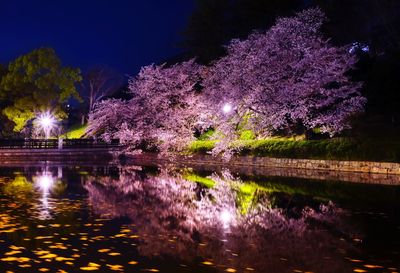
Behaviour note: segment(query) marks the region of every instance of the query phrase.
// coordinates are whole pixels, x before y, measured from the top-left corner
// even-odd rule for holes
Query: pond
[[[124,166],[118,165],[96,166],[50,166],[0,167],[0,272],[7,272],[175,272],[383,272],[400,272],[400,186],[313,180],[300,178],[242,174],[226,169],[204,169],[170,166]]]

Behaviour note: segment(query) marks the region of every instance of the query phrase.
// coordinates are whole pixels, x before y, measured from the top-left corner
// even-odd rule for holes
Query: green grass
[[[64,134],[60,136],[61,138],[76,139],[82,138],[85,134],[85,132],[87,127],[86,123],[85,125],[78,124],[73,126]]]
[[[208,140],[215,134],[215,130],[211,129],[209,129],[198,137],[198,140]]]
[[[215,146],[216,141],[214,140],[196,140],[198,141],[194,141],[189,145],[188,150],[188,152],[193,153],[205,153],[212,150]]]
[[[273,138],[269,139],[249,140],[242,140],[236,141],[231,144],[234,147],[240,147],[240,155],[264,156],[268,157],[289,158],[324,159],[333,160],[351,160],[370,161],[393,162],[400,162],[400,138],[366,138],[362,139],[340,138],[321,140],[298,140],[291,138]],[[214,147],[217,141],[213,140],[198,140],[191,143],[188,148],[188,153],[205,153],[211,151]]]

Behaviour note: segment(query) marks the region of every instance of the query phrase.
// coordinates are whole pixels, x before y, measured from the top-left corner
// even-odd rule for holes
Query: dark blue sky
[[[180,53],[177,45],[180,39],[179,32],[183,30],[189,15],[194,7],[193,0],[24,0],[0,0],[0,24],[1,28],[0,53],[0,63],[6,63],[18,56],[39,47],[53,47],[65,65],[80,67],[84,70],[92,66],[105,64],[114,68],[122,73],[131,75],[136,74],[141,66],[162,61]]]

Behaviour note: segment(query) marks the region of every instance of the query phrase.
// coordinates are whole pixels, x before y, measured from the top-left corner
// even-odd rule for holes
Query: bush
[[[215,131],[214,129],[210,129],[206,131],[198,137],[198,140],[208,140],[214,135]]]
[[[246,140],[242,140],[232,143],[232,146],[239,147],[239,155],[247,155],[273,157],[290,158],[324,159],[331,160],[348,160],[371,161],[400,162],[400,139],[394,138],[369,138],[361,139],[341,138],[321,140],[298,140],[281,138],[277,139]],[[205,153],[211,151],[214,147],[216,141],[207,140],[209,141],[196,141],[192,142],[188,150],[192,153]]]
[[[215,146],[216,141],[214,140],[199,140],[192,142],[189,147],[188,150],[190,153],[205,153],[211,151]]]
[[[249,130],[245,130],[241,131],[239,139],[242,140],[254,140],[255,138],[255,133],[254,135],[253,131]]]

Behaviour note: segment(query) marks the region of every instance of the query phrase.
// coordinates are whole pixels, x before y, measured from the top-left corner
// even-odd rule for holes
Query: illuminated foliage
[[[351,127],[349,121],[352,116],[362,111],[366,100],[359,92],[361,84],[350,80],[348,73],[356,60],[346,47],[335,47],[322,37],[320,30],[325,18],[324,14],[318,9],[310,9],[299,13],[295,17],[278,19],[274,26],[264,33],[254,33],[244,40],[233,40],[227,48],[228,54],[208,67],[202,67],[191,61],[169,67],[159,66],[144,67],[136,78],[131,80],[129,88],[133,96],[132,100],[126,102],[111,100],[101,103],[91,114],[89,129],[90,134],[100,134],[104,139],[119,138],[137,148],[144,141],[164,151],[181,151],[194,137],[194,132],[201,132],[213,127],[216,132],[212,137],[218,140],[213,151],[215,155],[223,151],[225,155],[238,148],[231,145],[233,140],[242,139],[247,140],[278,133],[289,134],[300,131],[302,133],[314,129],[333,136]]]
[[[19,132],[26,126],[27,122],[34,118],[37,113],[50,111],[59,118],[65,118],[66,114],[62,107],[62,103],[66,102],[70,97],[79,98],[75,85],[81,78],[79,69],[68,67],[63,67],[60,60],[53,49],[49,48],[40,48],[19,57],[10,63],[6,75],[1,79],[0,88],[0,98],[6,105],[3,112],[8,119],[14,122],[14,131]]]
[[[235,138],[235,132],[238,127],[245,125],[259,136],[269,135],[276,132],[290,133],[299,130],[305,131],[317,128],[324,133],[328,133],[332,136],[350,127],[349,118],[356,113],[361,112],[366,101],[359,92],[360,83],[352,82],[346,73],[350,70],[356,60],[354,56],[349,53],[347,47],[335,47],[322,37],[320,30],[325,18],[323,13],[318,9],[310,9],[299,13],[295,17],[279,19],[273,27],[264,33],[254,33],[244,40],[233,40],[227,48],[228,52],[226,56],[215,62],[205,80],[206,96],[219,118],[218,129],[229,139]],[[232,104],[234,109],[227,114],[220,110],[227,103]],[[220,141],[219,145],[224,145],[224,141]]]
[[[200,121],[203,115],[201,109],[204,108],[202,98],[196,90],[196,85],[200,80],[201,67],[192,61],[188,61],[171,67],[150,65],[142,68],[138,76],[130,80],[129,90],[133,98],[126,102],[113,99],[100,102],[90,114],[88,132],[90,134],[98,134],[105,139],[118,138],[124,143],[128,143],[134,146],[138,146],[144,143],[149,146],[157,146],[161,151],[176,150],[182,150],[194,137],[194,129],[201,126]]]

